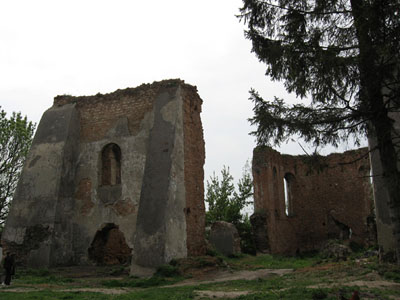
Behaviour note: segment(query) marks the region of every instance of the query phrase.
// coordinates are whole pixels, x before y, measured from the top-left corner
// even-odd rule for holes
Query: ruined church
[[[343,242],[359,246],[368,246],[375,245],[377,232],[375,221],[374,200],[371,182],[369,152],[367,148],[363,148],[342,153],[334,153],[327,156],[313,155],[303,155],[295,156],[282,154],[268,147],[256,147],[253,153],[254,206],[255,212],[251,219],[257,248],[261,252],[292,255],[321,249],[330,240],[339,240]]]
[[[203,168],[205,157],[203,131],[200,117],[202,102],[195,87],[176,79],[147,84],[110,93],[76,97],[65,95],[55,97],[53,106],[44,113],[37,130],[17,187],[1,241],[4,251],[11,251],[17,255],[19,263],[31,267],[48,267],[72,265],[111,264],[130,265],[132,275],[149,275],[158,266],[175,259],[206,254],[205,231],[204,178]],[[320,249],[329,239],[338,239],[364,246],[376,244],[374,200],[370,177],[370,162],[367,148],[326,156],[294,156],[282,154],[268,147],[256,147],[253,154],[254,214],[251,219],[257,250],[266,253],[293,254]],[[373,191],[379,191],[375,182]]]
[[[20,263],[33,267],[47,267],[69,265],[131,263],[131,274],[145,272],[172,259],[205,254],[204,227],[204,205],[203,168],[205,156],[203,132],[200,116],[202,102],[195,87],[178,80],[167,80],[102,95],[73,97],[65,95],[55,97],[53,106],[44,113],[37,130],[18,185],[2,237],[2,244],[5,250],[16,253]]]

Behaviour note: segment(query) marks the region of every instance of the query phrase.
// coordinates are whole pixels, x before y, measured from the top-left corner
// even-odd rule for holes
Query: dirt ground
[[[68,278],[79,279],[78,284],[74,283],[68,284],[68,289],[65,285],[49,284],[29,284],[7,287],[1,286],[0,291],[15,292],[26,292],[43,290],[66,291],[95,292],[113,295],[122,294],[138,290],[138,288],[104,288],[99,283],[105,280],[115,280],[122,279],[127,277],[127,269],[113,270],[109,268],[89,267],[71,267],[69,268],[62,268],[55,270],[51,270],[56,274]],[[202,271],[198,270],[196,274],[190,278],[172,285],[164,286],[170,288],[185,286],[194,286],[202,284],[240,280],[253,280],[261,278],[264,279],[276,276],[281,276],[295,272],[297,273],[308,272],[314,270],[325,270],[335,266],[326,265],[312,268],[306,268],[295,271],[291,269],[266,269],[233,271],[228,268],[223,269],[207,268],[203,268]],[[400,283],[383,280],[377,273],[372,272],[366,275],[365,280],[361,280],[357,277],[348,276],[340,278],[335,282],[335,285],[350,286],[367,286],[373,288],[385,289],[388,288],[400,290]],[[205,298],[234,298],[254,292],[255,291],[214,291],[203,290],[196,291],[197,299]],[[309,288],[315,288],[332,287],[333,284],[310,285]],[[391,297],[394,300],[400,300],[400,298]]]

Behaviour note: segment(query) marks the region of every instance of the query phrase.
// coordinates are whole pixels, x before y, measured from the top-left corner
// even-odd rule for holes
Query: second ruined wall
[[[318,249],[329,239],[339,239],[352,241],[362,245],[373,243],[375,238],[373,214],[373,201],[369,173],[368,149],[361,149],[340,154],[332,154],[326,157],[318,156],[297,156],[283,155],[269,147],[259,147],[254,150],[253,157],[253,164],[255,212],[263,216],[264,220],[265,235],[260,237],[264,239],[268,252],[291,254]],[[287,197],[285,196],[284,177],[287,183]]]

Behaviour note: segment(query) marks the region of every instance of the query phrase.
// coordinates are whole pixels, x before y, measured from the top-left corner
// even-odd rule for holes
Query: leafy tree
[[[237,185],[237,192],[235,189],[232,176],[229,172],[229,168],[224,166],[221,172],[222,177],[221,180],[214,174],[207,183],[207,191],[205,200],[208,205],[208,210],[206,213],[206,223],[209,225],[216,221],[224,221],[229,222],[235,225],[241,239],[241,250],[246,253],[255,254],[256,249],[253,239],[251,225],[247,214],[243,214],[242,211],[245,207],[253,202],[250,198],[253,196],[253,182],[249,170],[249,166],[247,162],[243,174]]]
[[[258,144],[274,145],[287,140],[294,134],[317,146],[331,144],[335,146],[353,136],[357,145],[364,136],[375,137],[380,155],[383,172],[390,200],[390,211],[394,228],[393,234],[397,244],[397,259],[400,263],[400,175],[397,162],[399,155],[399,132],[395,131],[393,114],[399,114],[400,104],[400,65],[399,61],[400,45],[400,2],[396,0],[244,0],[239,18],[247,24],[246,37],[252,41],[252,50],[261,61],[267,65],[266,75],[277,81],[283,81],[288,92],[294,92],[298,97],[311,99],[309,104],[286,105],[282,99],[264,100],[255,90],[251,90],[250,98],[254,103],[254,117],[250,119],[251,123],[257,125],[257,130],[251,133],[257,137]]]
[[[35,124],[29,121],[19,113],[13,113],[8,119],[5,111],[1,109],[0,114],[0,228],[3,225],[7,216],[9,205],[14,193],[25,159],[30,148],[35,127]]]
[[[222,178],[220,182],[219,178],[214,173],[212,177],[210,177],[210,181],[207,180],[207,187],[206,198],[205,200],[208,205],[208,210],[206,213],[206,223],[210,224],[216,221],[224,221],[232,223],[236,225],[244,220],[244,216],[241,212],[244,207],[253,202],[248,199],[253,195],[252,188],[252,179],[250,173],[245,171],[242,178],[238,181],[238,193],[235,189],[232,176],[229,172],[229,169],[225,165],[221,171]]]

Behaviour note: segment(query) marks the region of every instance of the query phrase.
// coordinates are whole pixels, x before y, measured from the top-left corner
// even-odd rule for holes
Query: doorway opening
[[[97,264],[102,265],[112,265],[125,264],[130,262],[131,256],[131,249],[127,244],[123,233],[120,231],[118,226],[112,223],[107,223],[101,229],[97,231],[89,249],[88,250],[89,259]]]

